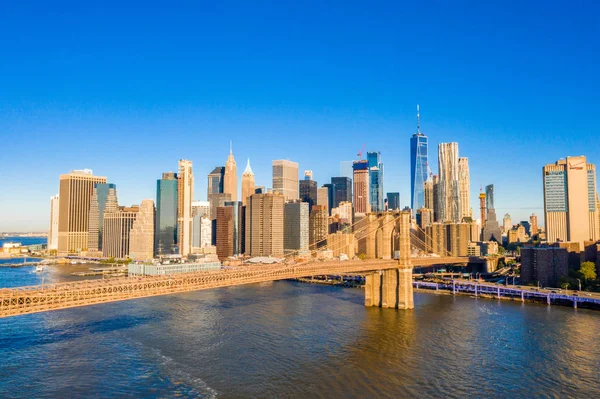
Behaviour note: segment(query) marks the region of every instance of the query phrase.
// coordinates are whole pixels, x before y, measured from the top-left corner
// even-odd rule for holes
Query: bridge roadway
[[[86,280],[74,282],[4,289],[0,289],[0,317],[5,317],[126,300],[215,288],[328,274],[332,275],[392,269],[399,266],[396,260],[358,260],[354,261],[329,261],[292,264],[260,265],[245,266],[234,268],[173,275],[118,278],[101,280]],[[441,257],[411,258],[412,266],[427,266],[447,264],[465,264],[467,258]]]

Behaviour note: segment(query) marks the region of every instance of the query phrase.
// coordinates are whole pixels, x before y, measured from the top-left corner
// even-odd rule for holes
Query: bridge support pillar
[[[365,306],[370,307],[374,306],[379,308],[381,305],[382,272],[375,272],[366,275],[365,284]]]

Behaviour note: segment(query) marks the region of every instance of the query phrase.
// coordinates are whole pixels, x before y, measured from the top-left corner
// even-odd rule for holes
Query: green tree
[[[598,277],[597,276],[594,263],[589,261],[587,262],[583,262],[580,267],[579,272],[582,277],[587,280],[594,280]]]

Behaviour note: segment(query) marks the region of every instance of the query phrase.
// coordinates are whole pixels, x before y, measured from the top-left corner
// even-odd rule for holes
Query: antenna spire
[[[420,108],[418,103],[417,105],[417,134],[421,134],[420,129]]]
[[[232,154],[232,140],[230,140],[230,154]]]

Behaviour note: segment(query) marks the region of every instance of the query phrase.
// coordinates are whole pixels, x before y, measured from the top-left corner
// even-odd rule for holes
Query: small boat
[[[41,265],[37,265],[39,266],[36,266],[35,271],[37,273],[43,272],[45,270],[45,266]]]

